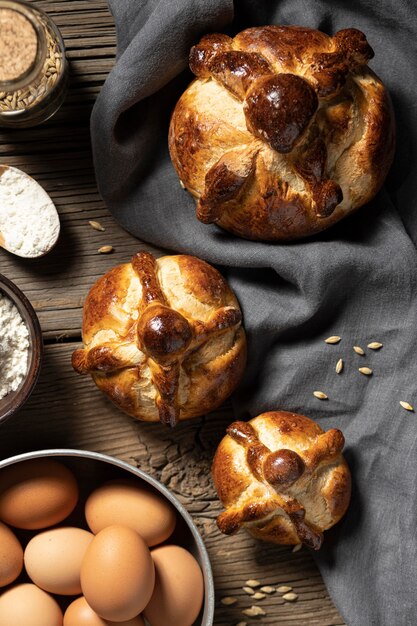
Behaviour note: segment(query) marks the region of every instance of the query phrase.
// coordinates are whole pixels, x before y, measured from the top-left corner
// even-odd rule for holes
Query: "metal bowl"
[[[11,281],[0,273],[0,291],[10,298],[16,306],[24,321],[29,331],[30,342],[28,364],[26,375],[23,381],[17,390],[9,393],[0,400],[0,423],[5,421],[20,409],[30,396],[38,379],[41,367],[43,351],[43,345],[42,334],[38,318],[30,302],[20,289]]]
[[[39,451],[29,452],[0,461],[0,472],[5,467],[33,459],[54,457],[61,461],[72,470],[77,479],[80,491],[80,504],[65,522],[85,527],[84,512],[84,503],[87,496],[92,490],[104,482],[118,478],[126,478],[126,474],[133,475],[146,483],[170,502],[177,511],[177,526],[169,541],[185,548],[192,553],[199,563],[204,576],[204,603],[199,616],[193,626],[213,626],[215,598],[214,584],[211,566],[208,554],[202,539],[190,515],[184,507],[170,491],[167,487],[145,472],[119,459],[96,452],[73,449],[48,449]]]

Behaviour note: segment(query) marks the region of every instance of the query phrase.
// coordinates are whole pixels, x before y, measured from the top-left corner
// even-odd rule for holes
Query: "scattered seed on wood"
[[[98,249],[98,253],[103,254],[107,254],[112,252],[113,251],[113,247],[110,245],[107,245],[103,246]]]
[[[229,606],[234,605],[237,601],[237,599],[233,597],[227,596],[229,597],[223,597],[220,601],[222,605]]]
[[[313,394],[315,397],[321,400],[327,400],[328,398],[328,397],[324,392],[320,391],[314,391]]]
[[[243,589],[243,591],[249,595],[253,595],[255,593],[253,588],[248,586],[245,586],[241,589]]]
[[[298,599],[298,595],[296,593],[290,592],[291,593],[287,593],[282,596],[284,600],[291,602],[293,602],[297,600]]]
[[[340,342],[341,341],[341,337],[339,336],[331,336],[324,340],[326,344],[336,344]]]
[[[267,594],[271,594],[275,592],[276,591],[274,587],[270,586],[264,586],[260,588],[260,591]]]
[[[372,342],[368,344],[367,347],[373,350],[378,350],[383,347],[383,344],[378,342]]]
[[[287,593],[292,591],[293,589],[293,587],[284,585],[277,587],[277,591],[280,593]]]
[[[252,596],[252,599],[258,601],[256,600],[261,600],[265,598],[266,596],[266,594],[265,593],[257,592]]]
[[[353,346],[353,350],[358,354],[362,356],[366,355],[365,354],[364,350],[359,346]]]
[[[249,608],[242,611],[242,613],[250,617],[265,616],[266,612],[260,607],[256,605],[254,605]]]
[[[406,410],[412,412],[414,412],[414,407],[410,404],[409,403],[404,401],[400,401],[400,405]]]
[[[371,368],[367,367],[362,367],[358,369],[359,372],[364,375],[369,376],[373,374],[373,370]]]
[[[292,552],[295,553],[301,550],[303,544],[302,543],[298,543],[300,544],[297,544],[293,547]]]
[[[343,370],[344,364],[343,359],[339,359],[336,365],[335,370],[337,374],[340,374]]]
[[[246,586],[255,588],[260,586],[261,584],[258,580],[254,579],[248,579],[245,584]]]
[[[90,226],[94,229],[98,231],[104,232],[105,230],[105,229],[100,223],[96,221],[90,220],[89,223]]]

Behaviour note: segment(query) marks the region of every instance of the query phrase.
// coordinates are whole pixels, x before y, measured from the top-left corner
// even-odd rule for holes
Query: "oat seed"
[[[314,391],[313,394],[315,397],[321,400],[327,400],[328,398],[328,397],[324,392],[320,391]]]
[[[243,591],[249,595],[253,595],[255,593],[252,587],[247,586],[243,586],[245,587],[242,587]]]
[[[105,230],[105,229],[98,221],[90,220],[89,223],[90,226],[94,229],[98,231],[104,232]]]
[[[265,598],[266,596],[266,594],[265,593],[257,592],[253,595],[252,599],[255,600],[260,600]]]
[[[326,344],[336,344],[340,342],[341,341],[341,337],[339,336],[331,336],[324,340]]]
[[[249,587],[255,588],[260,586],[261,584],[258,580],[254,579],[250,579],[246,581],[245,585]]]
[[[340,358],[337,363],[335,369],[336,373],[339,374],[343,371],[344,364],[343,359]]]
[[[276,588],[279,593],[287,593],[292,591],[293,589],[293,587],[285,585],[283,585]]]
[[[359,346],[353,346],[353,350],[358,354],[362,356],[366,355],[365,354],[364,350]]]
[[[220,601],[222,605],[229,606],[234,605],[237,601],[237,599],[233,597],[227,596],[229,597],[223,597]]]
[[[260,607],[256,605],[254,605],[249,608],[242,611],[242,613],[250,617],[265,616],[266,612]]]
[[[107,254],[112,252],[113,251],[113,247],[110,245],[107,245],[103,246],[98,249],[98,253],[103,254]]]
[[[271,586],[264,586],[260,588],[260,591],[267,594],[271,594],[275,592],[275,588]]]
[[[282,596],[284,600],[291,602],[293,602],[297,600],[298,599],[298,595],[296,593],[290,592],[291,593],[287,593]]]
[[[400,405],[406,410],[412,412],[414,412],[414,407],[410,404],[409,403],[404,401],[400,401]]]
[[[372,342],[368,344],[367,347],[373,350],[377,350],[383,347],[383,344],[378,342]]]
[[[300,544],[297,544],[293,547],[292,552],[295,553],[301,550],[303,544],[302,543],[298,543]]]
[[[362,374],[367,376],[371,376],[373,374],[373,370],[371,368],[367,367],[362,367],[357,370]]]

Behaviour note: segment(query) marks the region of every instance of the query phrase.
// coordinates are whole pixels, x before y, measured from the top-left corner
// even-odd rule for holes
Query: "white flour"
[[[7,249],[14,254],[25,257],[35,257],[43,255],[51,249],[58,239],[60,227],[59,216],[51,199],[44,189],[33,179],[17,168],[0,166],[0,234],[3,238]]]
[[[0,326],[1,330],[0,339],[0,399],[18,388],[22,382],[26,374],[28,365],[29,345],[29,331],[18,310],[11,300],[0,291]]]

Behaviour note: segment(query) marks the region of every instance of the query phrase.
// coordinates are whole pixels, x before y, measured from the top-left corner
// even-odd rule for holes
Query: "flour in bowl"
[[[6,166],[0,166],[0,237],[3,247],[16,255],[24,257],[36,257],[41,256],[50,250],[55,244],[59,236],[60,226],[58,213],[51,199],[44,189],[32,178],[17,168]]]
[[[20,314],[17,308],[14,304],[7,296],[0,292],[0,326],[1,330],[0,339],[0,399],[18,388],[23,381],[27,372],[29,351],[29,331]]]

